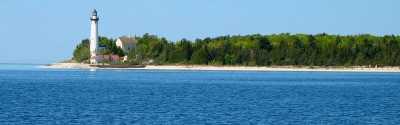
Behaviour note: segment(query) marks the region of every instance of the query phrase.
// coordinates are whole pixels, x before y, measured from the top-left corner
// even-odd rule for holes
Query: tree
[[[73,60],[74,60],[78,62],[84,62],[86,61],[87,63],[90,58],[90,54],[89,41],[88,39],[83,39],[85,40],[82,40],[80,44],[78,44],[73,53]]]
[[[203,64],[207,65],[209,61],[208,58],[209,54],[208,56],[208,51],[206,46],[203,46],[201,47],[195,51],[194,52],[191,58],[191,59],[190,63],[195,64]]]

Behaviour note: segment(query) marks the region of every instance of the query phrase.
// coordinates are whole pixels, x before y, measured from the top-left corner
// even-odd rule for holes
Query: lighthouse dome
[[[95,8],[92,13],[92,16],[97,16],[97,10]]]

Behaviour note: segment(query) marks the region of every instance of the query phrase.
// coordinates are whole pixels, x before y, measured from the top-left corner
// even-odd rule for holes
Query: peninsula
[[[330,35],[325,33],[317,34],[292,34],[286,33],[266,35],[259,34],[247,35],[229,35],[211,38],[205,38],[192,40],[184,39],[173,41],[155,35],[147,34],[140,36],[123,36],[116,39],[98,36],[98,24],[99,18],[95,9],[90,17],[91,27],[91,34],[89,39],[82,40],[78,46],[74,50],[72,59],[66,62],[54,64],[47,66],[50,68],[100,68],[151,69],[177,69],[200,70],[245,70],[278,71],[375,71],[396,72],[400,72],[400,36],[392,35],[377,36],[368,34],[350,35]]]

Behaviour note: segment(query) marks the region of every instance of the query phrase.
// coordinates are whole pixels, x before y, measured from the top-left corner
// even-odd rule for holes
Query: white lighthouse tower
[[[97,56],[98,40],[98,22],[99,18],[98,18],[96,9],[94,9],[91,16],[90,21],[91,19],[91,24],[90,41],[90,63],[93,64],[97,64],[98,62],[96,56]]]

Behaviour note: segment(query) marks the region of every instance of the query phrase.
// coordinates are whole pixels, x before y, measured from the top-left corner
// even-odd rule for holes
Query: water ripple
[[[118,125],[139,124],[280,124],[400,124],[400,74],[392,73],[321,73],[299,72],[224,72],[160,71],[115,71],[101,70],[92,72],[88,71],[45,71],[40,70],[30,71],[0,71],[0,124],[7,124],[114,124]]]

